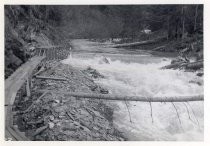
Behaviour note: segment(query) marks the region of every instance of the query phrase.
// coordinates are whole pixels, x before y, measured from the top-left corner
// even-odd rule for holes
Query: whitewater
[[[71,65],[82,70],[88,67],[93,68],[106,77],[94,80],[101,86],[109,90],[109,94],[128,95],[135,95],[149,97],[158,97],[162,96],[167,97],[173,96],[196,95],[203,94],[203,78],[195,75],[197,74],[190,72],[186,72],[178,70],[163,70],[159,68],[169,64],[171,60],[170,58],[156,57],[148,53],[136,54],[120,54],[98,53],[74,53],[69,56],[69,58],[62,61],[63,63]],[[203,107],[204,105],[203,101],[171,103],[157,103],[135,102],[115,101],[108,101],[112,105],[114,109],[114,123],[116,127],[118,127],[129,140],[154,141],[154,140],[163,141],[179,140],[186,141],[197,141],[203,140],[204,122],[204,111]],[[108,60],[109,64],[105,63],[102,61],[105,56]],[[200,85],[195,83],[197,82],[201,83]]]

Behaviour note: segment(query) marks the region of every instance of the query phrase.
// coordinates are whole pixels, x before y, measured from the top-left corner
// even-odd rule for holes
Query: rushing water
[[[162,70],[159,68],[170,63],[170,58],[156,57],[147,52],[144,51],[137,54],[127,54],[91,53],[73,53],[71,57],[63,61],[63,63],[70,64],[81,69],[85,69],[89,66],[95,69],[106,77],[103,79],[97,79],[96,82],[110,91],[110,94],[135,95],[151,97],[156,96],[167,96],[165,97],[184,95],[194,95],[203,94],[203,86],[193,83],[188,82],[194,81],[203,83],[203,79],[190,72],[185,72],[177,70]],[[114,115],[114,124],[125,133],[129,140],[203,140],[203,102],[173,103],[156,103],[132,102],[127,102],[127,107],[124,101],[111,101],[116,105]],[[109,60],[109,64],[103,63],[103,55]],[[130,117],[128,116],[130,111]]]

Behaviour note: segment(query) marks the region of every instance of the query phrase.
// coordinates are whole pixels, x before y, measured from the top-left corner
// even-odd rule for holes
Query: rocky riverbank
[[[113,141],[126,140],[122,133],[113,125],[113,105],[103,100],[83,99],[79,99],[72,97],[65,96],[61,94],[47,93],[39,93],[39,90],[47,89],[48,90],[59,91],[95,93],[107,94],[108,91],[94,83],[93,78],[99,78],[104,76],[100,75],[97,75],[97,72],[89,68],[86,70],[81,71],[69,65],[63,64],[57,61],[46,61],[41,63],[44,68],[44,70],[38,74],[44,76],[61,78],[65,78],[65,81],[56,80],[32,78],[30,83],[31,89],[31,96],[27,98],[24,85],[19,92],[16,98],[14,109],[16,113],[14,117],[14,123],[18,126],[19,130],[25,132],[27,137],[33,140],[39,141],[42,140],[48,141],[59,140],[80,140],[98,141],[96,140]],[[35,69],[34,74],[38,71]],[[95,75],[90,75],[91,72]]]

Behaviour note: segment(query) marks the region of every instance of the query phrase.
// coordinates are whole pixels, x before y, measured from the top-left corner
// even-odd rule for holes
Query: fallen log
[[[62,78],[52,77],[38,76],[34,76],[38,79],[46,79],[55,80],[66,81],[68,79]]]
[[[195,62],[184,65],[186,69],[191,69],[196,70],[202,68],[203,68],[203,61],[197,61],[199,62]]]
[[[60,45],[56,45],[58,46],[39,46],[35,48],[42,49],[48,49],[59,48],[63,47]]]
[[[144,41],[139,42],[127,43],[113,45],[107,46],[110,47],[117,48],[122,47],[126,47],[137,46],[150,44],[158,42],[163,40],[167,38],[165,37],[161,37],[156,39]]]
[[[72,96],[78,98],[82,98],[99,99],[111,100],[128,101],[133,101],[150,102],[179,102],[196,101],[202,101],[204,100],[204,96],[202,95],[197,95],[181,96],[163,97],[165,96],[159,97],[155,97],[137,96],[131,96],[119,95],[101,94],[91,93],[73,92],[58,91],[48,90],[38,90],[38,92],[47,92],[57,94],[62,94],[66,96]]]
[[[32,136],[34,137],[39,134],[46,130],[48,127],[48,125],[45,125],[45,126],[38,128]]]
[[[40,124],[44,122],[44,121],[43,117],[42,119],[40,119],[37,121],[32,121],[26,123],[29,125],[33,125]]]
[[[151,50],[153,51],[157,51],[162,49],[166,47],[165,45],[157,47],[153,49]]]
[[[167,65],[163,67],[160,68],[163,69],[177,69],[185,63],[183,62],[178,62],[180,63],[175,63],[168,65]]]
[[[75,121],[75,119],[67,110],[66,112],[67,116],[73,121]]]
[[[176,69],[180,68],[191,69],[196,70],[202,68],[203,68],[203,60],[200,61],[187,63],[183,62],[176,63],[165,66],[160,69]]]

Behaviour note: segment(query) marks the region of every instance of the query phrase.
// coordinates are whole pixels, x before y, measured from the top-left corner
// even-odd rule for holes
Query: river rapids
[[[156,97],[165,96],[163,97],[190,95],[196,95],[203,94],[203,77],[197,77],[195,73],[169,69],[167,70],[161,70],[160,68],[170,63],[171,59],[164,57],[156,57],[146,52],[138,54],[120,54],[98,53],[78,53],[78,52],[70,55],[68,59],[62,61],[63,63],[71,65],[80,69],[85,69],[89,67],[93,68],[106,77],[102,79],[97,79],[94,81],[109,90],[109,94],[132,95],[151,97]],[[202,101],[190,102],[168,103],[153,103],[139,102],[109,101],[116,105],[114,112],[114,123],[124,134],[129,140],[134,140],[149,141],[160,140],[169,141],[173,140],[192,141],[203,140],[204,130],[204,104]],[[103,57],[107,58],[109,62],[108,64],[103,62]],[[201,85],[195,83],[200,81]]]

